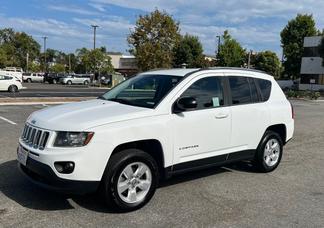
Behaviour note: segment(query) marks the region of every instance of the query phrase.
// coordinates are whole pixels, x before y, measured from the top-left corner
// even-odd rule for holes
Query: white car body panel
[[[6,76],[12,78],[10,79],[2,79],[4,78],[1,74],[0,76],[0,91],[8,91],[10,85],[14,85],[17,86],[18,90],[18,91],[22,89],[23,89],[23,87],[20,81],[18,81],[18,79],[13,76]]]
[[[100,181],[111,154],[116,147],[125,143],[151,139],[156,140],[161,144],[164,159],[163,164],[164,168],[171,167],[177,164],[245,150],[255,150],[268,126],[276,124],[285,124],[287,129],[286,142],[292,137],[294,129],[294,120],[292,119],[290,103],[285,97],[279,86],[271,76],[255,72],[248,72],[240,70],[221,69],[197,71],[193,69],[179,69],[175,70],[168,70],[154,71],[154,74],[181,75],[192,74],[185,78],[172,90],[166,96],[155,109],[137,107],[98,99],[62,105],[48,108],[35,112],[27,119],[27,123],[51,132],[45,150],[36,149],[26,145],[20,138],[19,143],[31,151],[39,154],[39,156],[29,155],[34,159],[51,167],[57,176],[61,178],[71,180]],[[176,114],[172,113],[172,105],[183,92],[196,80],[209,76],[217,76],[222,77],[229,76],[245,76],[266,79],[272,81],[272,91],[268,101],[251,104],[222,107],[186,112]],[[57,131],[85,131],[94,132],[94,136],[87,146],[74,148],[64,148],[52,147]],[[77,164],[72,174],[59,174],[54,167],[54,161],[73,161]],[[215,118],[220,115],[225,115],[225,118]]]

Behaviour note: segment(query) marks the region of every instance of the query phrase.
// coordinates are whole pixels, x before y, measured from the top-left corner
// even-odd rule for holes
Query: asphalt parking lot
[[[109,211],[101,199],[95,195],[81,196],[63,196],[39,188],[30,183],[17,170],[16,153],[17,141],[26,118],[33,111],[44,108],[42,105],[32,106],[0,106],[0,113],[0,186],[0,227],[119,227],[264,227],[323,227],[324,219],[324,102],[292,101],[295,108],[295,136],[286,146],[281,164],[278,169],[271,173],[265,174],[258,173],[244,162],[224,167],[210,169],[175,177],[163,183],[147,206],[135,212],[120,214]]]
[[[0,92],[0,98],[13,97],[97,97],[102,94],[109,89],[105,87],[98,88],[100,87],[90,87],[82,85],[66,85],[58,84],[36,83],[23,83],[23,86],[27,88],[20,91],[18,93]]]

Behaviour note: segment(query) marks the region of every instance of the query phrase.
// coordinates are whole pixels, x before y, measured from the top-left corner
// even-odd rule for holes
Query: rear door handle
[[[230,115],[226,113],[219,113],[215,115],[216,120],[217,119],[221,119],[226,118]]]

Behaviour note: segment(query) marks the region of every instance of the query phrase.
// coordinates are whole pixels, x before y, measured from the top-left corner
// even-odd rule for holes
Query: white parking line
[[[0,116],[0,120],[1,119],[13,125],[16,125],[16,123],[4,117]]]

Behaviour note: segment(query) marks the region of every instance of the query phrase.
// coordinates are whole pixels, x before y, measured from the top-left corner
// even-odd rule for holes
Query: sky
[[[90,25],[95,24],[99,26],[97,30],[97,47],[106,46],[109,51],[117,51],[127,54],[129,48],[126,38],[134,28],[136,20],[139,15],[147,14],[155,9],[164,10],[180,23],[181,34],[188,33],[199,37],[204,49],[205,54],[214,55],[217,45],[216,35],[222,35],[224,30],[229,30],[230,34],[241,43],[244,48],[255,51],[271,50],[281,56],[280,37],[280,32],[290,19],[294,18],[299,13],[313,14],[318,29],[322,30],[324,26],[324,0],[229,0],[223,1],[217,0],[98,0],[1,0],[0,9],[0,28],[10,27],[18,31],[23,31],[31,35],[42,45],[43,43],[42,37],[47,36],[47,47],[67,52],[72,52],[81,47],[93,48],[93,31]]]

